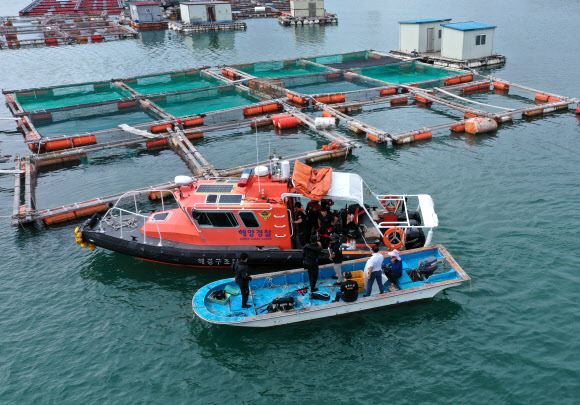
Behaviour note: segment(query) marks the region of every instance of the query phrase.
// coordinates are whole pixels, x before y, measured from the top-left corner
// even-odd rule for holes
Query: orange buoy
[[[390,212],[394,212],[398,210],[402,202],[399,196],[390,195],[386,195],[381,201],[381,204],[386,210]]]
[[[452,126],[450,129],[451,131],[456,132],[465,132],[465,125],[463,124],[459,124],[461,125]]]
[[[430,130],[429,132],[425,132],[415,135],[413,135],[413,141],[416,141],[430,139],[432,138],[432,133]]]
[[[547,102],[549,98],[549,96],[541,93],[537,93],[535,96],[535,100],[538,101],[543,102]]]
[[[200,126],[204,124],[204,121],[202,117],[183,121],[183,126],[186,128],[194,127],[196,126]]]
[[[545,110],[541,109],[534,109],[536,110],[525,111],[522,113],[522,117],[528,118],[530,117],[539,116],[543,114]]]
[[[510,86],[507,84],[499,82],[494,82],[493,85],[494,89],[503,90],[509,90]]]
[[[329,112],[325,110],[322,112],[322,116],[324,117],[333,118],[335,117]]]
[[[576,110],[576,114],[580,114],[580,106],[578,106]]]
[[[94,44],[95,43],[103,42],[103,38],[104,39],[102,35],[94,35],[92,37],[91,35],[91,40]]]
[[[315,100],[321,103],[330,103],[331,101],[331,96],[320,96],[322,97],[318,97],[314,98],[317,99]]]
[[[497,130],[498,124],[494,119],[488,118],[471,118],[466,121],[465,126],[465,132],[472,134],[475,134],[487,132],[491,132]]]
[[[118,102],[117,105],[119,111],[123,111],[131,109],[136,107],[137,105],[137,101],[128,101],[126,102]]]
[[[461,83],[469,82],[473,80],[473,75],[464,75],[466,76],[462,76],[459,78]]]
[[[43,221],[45,225],[49,225],[68,221],[76,219],[77,217],[75,213],[75,212],[70,211],[72,212],[67,212],[60,214],[55,215],[47,218],[44,218]]]
[[[290,117],[286,118],[283,118],[278,120],[278,128],[281,129],[285,129],[294,128],[298,126],[298,119],[295,117]]]
[[[253,107],[244,109],[243,112],[244,115],[247,116],[255,115],[260,114],[263,112],[263,108],[260,106],[256,107]]]
[[[269,104],[262,106],[263,112],[268,112],[277,111],[280,109],[280,105],[277,103],[272,103],[274,104]]]
[[[380,90],[380,97],[383,97],[389,95],[395,94],[397,93],[397,89],[395,88],[390,88],[388,89],[384,89]]]
[[[75,138],[72,139],[73,144],[75,147],[78,146],[94,144],[98,143],[97,142],[96,137],[93,135],[89,135],[87,136],[83,136]]]
[[[59,140],[49,141],[45,143],[45,150],[47,151],[51,151],[69,148],[73,148],[73,142],[69,139],[62,139],[64,140]]]
[[[278,121],[281,119],[293,117],[292,115],[287,114],[285,115],[280,115],[273,117],[272,121],[275,126],[278,126]]]
[[[152,149],[157,148],[164,147],[170,144],[168,139],[160,139],[158,140],[150,141],[146,142],[146,146],[148,149]]]
[[[169,132],[167,131],[169,128],[173,129],[173,124],[171,123],[167,123],[169,124],[163,124],[152,126],[150,128],[151,132],[154,133]]]
[[[547,101],[549,102],[553,102],[562,101],[562,99],[556,97],[550,96]]]
[[[367,139],[373,142],[378,143],[378,139],[376,135],[371,133],[367,133]]]
[[[335,95],[331,96],[331,98],[330,102],[333,103],[338,103],[345,102],[346,99],[346,95],[344,94],[337,94],[339,95]]]
[[[421,96],[417,95],[415,98],[416,102],[417,102],[425,104],[430,104],[433,102]]]
[[[397,227],[389,228],[385,233],[383,237],[383,242],[389,250],[400,249],[404,245],[406,237],[405,231],[401,228]]]
[[[390,100],[390,104],[391,106],[396,105],[404,105],[408,103],[408,99],[405,97],[406,98],[401,98]]]
[[[467,112],[466,113],[465,111],[464,118],[468,119],[469,118],[475,118],[479,117],[478,115],[473,113]]]
[[[444,83],[445,86],[449,86],[461,83],[461,79],[458,77],[457,78],[453,78],[445,80]]]

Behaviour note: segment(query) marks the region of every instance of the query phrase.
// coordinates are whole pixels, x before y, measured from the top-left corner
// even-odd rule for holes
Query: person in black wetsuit
[[[242,308],[246,309],[252,307],[249,305],[247,305],[249,294],[249,282],[253,279],[249,274],[249,272],[247,263],[248,259],[248,255],[246,252],[242,252],[240,256],[240,260],[236,260],[232,266],[234,270],[235,274],[235,282],[239,287],[241,291],[242,297]]]
[[[320,238],[321,246],[325,249],[327,248],[330,242],[330,235],[332,232],[334,226],[339,219],[328,210],[322,209],[318,219],[318,234]]]
[[[307,217],[305,212],[302,208],[302,204],[300,202],[296,202],[293,209],[294,213],[294,219],[291,223],[298,225],[297,234],[297,239],[300,245],[300,247],[304,247],[308,242],[310,234],[309,226]]]
[[[357,282],[352,279],[352,272],[345,272],[344,277],[345,277],[345,281],[341,283],[340,290],[335,297],[334,302],[338,302],[341,299],[346,302],[353,302],[357,300],[358,296],[358,291],[359,287]]]
[[[310,282],[311,292],[319,291],[316,287],[316,283],[318,279],[318,275],[319,269],[318,264],[318,260],[323,254],[323,250],[315,235],[311,237],[310,243],[304,247],[303,252],[304,267],[308,272],[309,280]]]

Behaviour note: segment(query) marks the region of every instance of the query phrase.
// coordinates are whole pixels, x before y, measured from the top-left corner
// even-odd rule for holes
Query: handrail
[[[123,223],[122,216],[123,212],[137,217],[144,218],[144,230],[143,237],[144,235],[143,243],[146,244],[147,233],[146,232],[146,226],[148,219],[154,222],[156,226],[159,238],[159,242],[158,246],[162,246],[162,238],[158,223],[158,221],[150,216],[146,216],[136,212],[132,212],[128,210],[118,207],[114,206],[108,210],[102,218],[101,222],[104,222],[107,217],[114,218],[113,211],[115,210],[119,211],[120,233],[121,239],[123,236]]]

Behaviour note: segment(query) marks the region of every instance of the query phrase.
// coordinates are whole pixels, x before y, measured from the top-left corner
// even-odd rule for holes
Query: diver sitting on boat
[[[345,277],[345,281],[341,283],[340,287],[340,291],[335,296],[334,302],[339,302],[341,298],[345,302],[353,302],[357,300],[358,296],[358,291],[359,287],[358,283],[354,280],[352,280],[352,272],[345,272],[344,277]]]

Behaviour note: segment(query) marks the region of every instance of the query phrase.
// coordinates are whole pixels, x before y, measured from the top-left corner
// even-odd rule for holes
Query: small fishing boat
[[[248,252],[250,265],[282,269],[297,267],[302,263],[302,247],[295,222],[299,201],[305,208],[308,202],[326,200],[334,205],[343,238],[343,255],[346,260],[370,256],[372,245],[379,245],[383,253],[393,249],[409,249],[428,246],[438,222],[431,196],[423,194],[375,194],[358,174],[335,172],[330,168],[316,170],[296,160],[292,176],[290,162],[276,160],[269,165],[245,170],[241,178],[223,178],[193,179],[187,176],[177,176],[172,186],[163,190],[151,190],[150,196],[156,199],[143,206],[138,205],[135,193],[126,193],[101,217],[97,214],[85,223],[75,235],[78,244],[104,248],[145,260],[170,264],[200,267],[227,267],[243,252]],[[322,259],[324,263],[330,263],[327,257]]]
[[[193,297],[192,304],[194,313],[205,321],[216,324],[252,327],[269,327],[343,315],[375,309],[385,308],[412,302],[429,300],[442,290],[459,285],[470,279],[442,245],[410,250],[399,253],[403,264],[403,275],[392,284],[383,274],[385,292],[381,295],[375,282],[371,296],[362,297],[367,277],[366,259],[351,260],[342,264],[343,274],[349,270],[359,285],[359,298],[353,302],[333,302],[336,293],[341,288],[334,285],[332,277],[335,273],[332,265],[321,266],[317,286],[319,290],[313,295],[308,293],[308,273],[303,269],[290,270],[253,276],[250,282],[250,308],[246,309],[242,308],[242,298],[234,279],[219,280],[202,287]],[[385,262],[390,262],[387,255]]]

